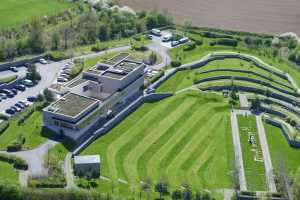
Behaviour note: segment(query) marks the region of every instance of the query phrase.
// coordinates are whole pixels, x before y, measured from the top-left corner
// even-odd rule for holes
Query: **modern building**
[[[130,54],[126,53],[122,53],[106,61],[97,63],[94,67],[84,72],[81,77],[66,85],[63,90],[62,97],[47,107],[43,110],[44,118],[44,126],[54,131],[58,134],[64,135],[76,141],[77,140],[84,135],[102,124],[111,117],[116,114],[138,97],[143,94],[144,74],[145,64],[130,60]]]
[[[93,178],[96,178],[100,176],[101,161],[99,155],[90,155],[88,156],[74,156],[74,169],[75,175],[80,176],[89,176]]]

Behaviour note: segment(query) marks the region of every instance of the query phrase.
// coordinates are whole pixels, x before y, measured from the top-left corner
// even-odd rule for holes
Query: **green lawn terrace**
[[[267,140],[271,156],[273,166],[277,174],[284,172],[285,173],[291,178],[293,178],[293,174],[295,174],[300,164],[300,149],[290,147],[290,146],[287,141],[283,134],[281,129],[269,124],[264,123],[265,128]]]
[[[0,161],[0,183],[11,184],[18,185],[19,183],[19,179],[18,172],[14,169],[13,165],[9,164],[10,163]]]
[[[162,85],[157,91],[160,92],[170,91],[174,92],[181,89],[192,86],[197,81],[201,81],[202,79],[219,76],[230,76],[233,78],[228,78],[229,80],[222,79],[217,81],[210,81],[199,84],[199,86],[212,86],[215,84],[221,85],[221,83],[227,84],[231,85],[233,81],[234,84],[240,83],[243,85],[247,85],[263,89],[267,89],[271,91],[285,95],[293,99],[296,99],[295,96],[284,93],[282,93],[282,90],[286,91],[292,94],[294,94],[296,89],[293,87],[289,81],[275,74],[272,74],[268,71],[258,67],[252,63],[240,59],[228,58],[221,60],[215,60],[210,62],[204,66],[197,69],[191,70],[187,70],[179,71]],[[234,77],[239,77],[237,76],[249,78],[264,82],[274,87],[268,87],[261,84],[246,81],[238,80],[234,80]],[[248,72],[242,72],[237,70],[245,70]]]
[[[161,179],[165,179],[170,183],[172,188],[178,188],[184,183],[191,185],[196,190],[205,188],[208,189],[229,188],[233,187],[233,151],[228,104],[218,95],[188,91],[155,103],[146,103],[117,126],[105,135],[99,138],[80,154],[84,155],[99,154],[102,160],[101,175],[110,179],[111,181],[116,182],[121,179],[128,183],[129,187],[139,187],[139,182],[150,178],[153,183]],[[105,180],[101,180],[99,185],[105,184]]]
[[[213,42],[219,39],[225,39],[223,38],[210,38],[204,37],[200,34],[202,33],[201,28],[190,31],[183,30],[180,28],[172,32],[178,32],[188,37],[193,40],[202,41],[203,45],[197,45],[195,49],[189,50],[184,50],[188,45],[184,45],[168,50],[172,60],[180,60],[182,64],[186,64],[198,60],[207,55],[218,52],[235,52],[247,54],[255,56],[260,59],[264,62],[270,65],[275,67],[284,72],[290,74],[298,85],[299,88],[300,84],[300,72],[291,64],[278,57],[274,57],[272,54],[272,49],[266,47],[254,48],[250,48],[245,44],[243,40],[245,36],[251,36],[251,33],[243,34],[237,34],[237,32],[232,32],[229,36],[238,41],[238,45],[236,47],[217,45],[211,47],[210,42]],[[274,37],[265,35],[258,35],[263,41],[270,40]],[[254,36],[258,36],[255,33]],[[224,67],[223,65],[219,67]],[[214,31],[211,32],[215,33]]]
[[[22,1],[16,0],[1,0],[0,17],[1,21],[0,22],[0,28],[8,28],[26,23],[34,17],[40,17],[49,16],[65,10],[72,7],[72,3],[71,3],[66,0],[20,0]]]
[[[244,166],[245,175],[246,177],[247,189],[251,191],[266,191],[267,187],[266,186],[266,182],[264,162],[257,129],[256,125],[255,116],[251,115],[249,116],[237,115],[240,137],[242,153]]]

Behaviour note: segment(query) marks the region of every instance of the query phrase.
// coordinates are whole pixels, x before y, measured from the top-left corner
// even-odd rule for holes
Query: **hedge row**
[[[9,126],[9,122],[7,121],[3,121],[2,123],[1,121],[0,128],[0,136]]]
[[[13,155],[3,154],[5,153],[0,153],[0,161],[7,162],[10,164],[13,164],[13,167],[17,169],[27,170],[28,169],[28,165],[26,161],[20,158]]]

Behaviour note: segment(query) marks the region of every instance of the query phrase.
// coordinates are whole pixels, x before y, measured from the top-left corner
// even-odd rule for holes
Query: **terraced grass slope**
[[[255,118],[254,116],[249,116],[237,115],[238,120],[239,128],[241,144],[243,160],[246,179],[247,185],[247,189],[251,191],[266,191],[266,185],[265,170],[260,143],[257,130]],[[250,137],[253,137],[253,142],[251,145],[249,142]]]
[[[237,59],[225,59],[223,60],[219,60],[210,62],[206,65],[198,69],[181,71],[176,73],[175,75],[168,80],[162,86],[158,88],[158,91],[176,91],[187,87],[193,85],[194,81],[200,80],[206,78],[223,75],[228,76],[237,76],[246,77],[262,81],[271,84],[277,88],[286,90],[290,92],[295,92],[288,87],[294,88],[287,80],[275,75],[270,73],[267,71],[257,67],[253,64],[249,62],[243,60]],[[256,74],[237,72],[227,71],[229,70],[245,70],[256,73]],[[218,71],[211,71],[213,70],[220,70]]]
[[[32,17],[39,16],[44,16],[53,14],[64,10],[72,6],[73,5],[66,0],[1,0],[0,3],[0,29],[2,28],[6,28],[21,24],[26,22],[32,18]]]
[[[191,91],[182,93],[159,102],[145,104],[111,131],[91,144],[82,154],[100,154],[102,161],[102,175],[110,178],[114,180],[121,179],[128,181],[130,185],[136,185],[142,180],[149,178],[154,182],[162,178],[167,179],[172,187],[178,187],[183,183],[189,183],[194,189],[207,188],[211,189],[218,188],[232,188],[233,152],[228,105],[216,95],[202,93]]]
[[[9,164],[5,162],[0,161],[0,182],[2,182],[6,184],[18,184],[18,174],[11,164]]]
[[[273,165],[274,168],[277,172],[282,170],[282,167],[289,174],[291,175],[295,173],[297,169],[300,165],[300,149],[298,149],[290,147],[288,143],[280,129],[274,126],[267,124],[265,124],[266,135],[268,142],[270,152]]]

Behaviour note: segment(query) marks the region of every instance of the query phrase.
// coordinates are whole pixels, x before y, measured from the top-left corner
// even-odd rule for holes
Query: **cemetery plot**
[[[248,190],[259,191],[266,191],[265,170],[263,157],[257,130],[255,118],[253,115],[249,116],[238,115],[237,117],[238,119],[240,136],[242,152],[244,167],[247,185]]]

